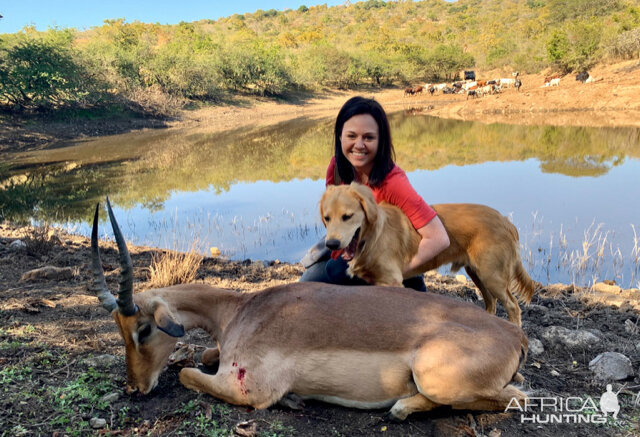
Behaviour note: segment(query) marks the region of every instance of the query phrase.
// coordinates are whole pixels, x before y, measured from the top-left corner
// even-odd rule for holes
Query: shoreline
[[[182,109],[174,119],[138,118],[58,121],[41,117],[23,118],[6,116],[0,117],[0,154],[12,154],[56,147],[61,143],[97,136],[112,135],[139,130],[165,128],[171,130],[188,129],[198,132],[216,133],[238,128],[266,126],[302,117],[312,119],[334,117],[344,102],[352,96],[359,95],[376,98],[388,112],[406,110],[441,118],[490,123],[563,126],[640,128],[640,101],[636,98],[640,90],[640,62],[635,60],[596,68],[590,73],[599,81],[589,84],[577,82],[573,74],[565,76],[558,87],[543,87],[544,73],[521,75],[523,85],[520,93],[511,87],[502,93],[469,100],[464,95],[430,95],[426,92],[419,96],[404,97],[404,87],[381,89],[365,89],[346,91],[332,90],[288,96],[288,100],[278,100],[249,96],[234,96],[230,103],[191,110]],[[497,77],[505,73],[493,72]]]
[[[300,263],[246,259],[241,261],[229,259],[223,256],[203,256],[200,269],[196,282],[204,282],[214,286],[245,291],[254,291],[273,286],[296,282],[304,270]],[[540,284],[539,290],[552,297],[571,295],[577,296],[588,304],[605,304],[623,308],[629,305],[640,312],[640,288],[622,288],[611,281],[602,281],[589,286],[560,283]],[[81,268],[88,267],[91,239],[82,235],[70,233],[62,229],[52,227],[48,229],[48,242],[41,242],[37,247],[58,246],[65,251],[65,256],[49,260],[47,256],[34,259],[41,268],[47,265],[72,265],[74,261],[80,260]],[[10,244],[17,240],[25,240],[26,236],[43,239],[45,234],[32,226],[22,226],[3,221],[0,225],[0,255],[5,256],[5,263],[14,273],[24,271],[26,266],[20,263],[13,264],[16,255],[25,251],[24,247],[13,248]],[[463,275],[454,273],[442,274],[434,270],[425,273],[425,281],[428,289],[432,291],[443,290],[477,302],[482,297],[475,285]],[[134,264],[140,266],[149,265],[154,256],[174,251],[153,247],[132,245],[127,243]],[[118,251],[115,242],[110,240],[100,240],[101,251],[112,253]],[[17,275],[13,286],[19,288],[22,281]],[[135,281],[145,283],[150,279],[146,276]],[[212,264],[217,267],[212,271]],[[150,287],[144,285],[142,290]],[[117,270],[115,266],[110,267]]]

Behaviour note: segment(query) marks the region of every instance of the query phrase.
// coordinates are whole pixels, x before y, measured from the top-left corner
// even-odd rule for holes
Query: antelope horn
[[[99,202],[96,207],[94,218],[91,238],[92,258],[92,269],[94,280],[91,290],[95,292],[101,304],[107,311],[112,312],[117,306],[116,299],[107,288],[102,267],[98,245],[98,230]]]
[[[118,247],[121,270],[120,286],[117,301],[117,305],[121,314],[125,316],[132,316],[139,310],[133,301],[133,267],[129,252],[112,210],[108,197],[107,198],[107,207],[114,234],[115,239]]]

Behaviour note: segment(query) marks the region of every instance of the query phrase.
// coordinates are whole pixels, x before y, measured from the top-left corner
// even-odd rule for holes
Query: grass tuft
[[[190,251],[183,253],[175,251],[166,251],[153,256],[149,269],[150,273],[150,285],[154,288],[165,287],[178,284],[193,282],[196,277],[197,271],[204,257],[198,253],[196,249],[198,243],[194,242]]]

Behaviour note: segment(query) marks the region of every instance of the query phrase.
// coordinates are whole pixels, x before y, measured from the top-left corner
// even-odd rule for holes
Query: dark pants
[[[339,257],[336,261],[332,259],[320,261],[312,265],[304,272],[299,281],[303,282],[308,281],[330,283],[340,285],[371,285],[359,277],[349,277],[346,272],[348,267],[347,261]],[[411,288],[420,291],[427,291],[423,275],[419,275],[403,281],[403,285],[407,288]]]

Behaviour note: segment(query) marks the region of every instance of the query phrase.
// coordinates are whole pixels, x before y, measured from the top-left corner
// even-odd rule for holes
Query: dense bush
[[[34,108],[41,109],[57,107],[65,105],[78,105],[92,103],[98,99],[100,94],[98,84],[90,74],[76,58],[77,54],[72,45],[74,34],[68,30],[63,31],[51,30],[42,34],[30,31],[19,34],[11,43],[3,41],[0,47],[0,95],[10,104],[18,108]]]

